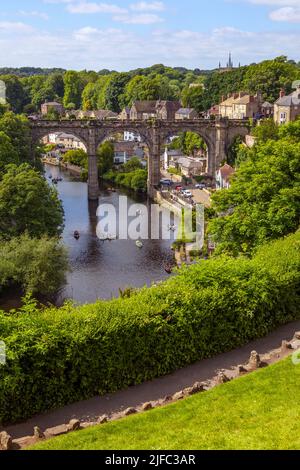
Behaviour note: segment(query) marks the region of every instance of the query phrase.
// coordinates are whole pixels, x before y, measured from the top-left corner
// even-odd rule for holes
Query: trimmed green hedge
[[[193,266],[180,270],[179,274],[160,284],[133,294],[131,298],[100,302],[75,308],[69,305],[59,309],[49,308],[42,312],[28,311],[14,315],[0,314],[0,339],[5,341],[7,349],[7,364],[0,367],[0,420],[5,423],[27,418],[37,413],[100,394],[110,392],[166,374],[197,360],[215,355],[239,346],[252,339],[263,336],[278,325],[299,317],[300,245],[300,232],[261,248],[252,259],[223,257],[200,262]]]

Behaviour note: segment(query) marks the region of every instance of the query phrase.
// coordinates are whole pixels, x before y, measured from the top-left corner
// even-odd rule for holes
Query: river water
[[[56,300],[58,304],[69,298],[81,304],[99,299],[107,299],[118,296],[120,292],[128,287],[141,287],[165,279],[168,275],[163,267],[174,259],[171,247],[173,240],[143,240],[143,247],[139,249],[134,240],[100,240],[97,235],[96,230],[99,220],[96,214],[98,202],[88,202],[87,191],[87,184],[77,180],[67,172],[56,167],[45,165],[45,172],[48,182],[52,185],[50,176],[55,178],[60,177],[64,180],[58,183],[57,189],[65,211],[65,227],[63,235],[64,244],[68,247],[71,271],[67,276],[67,283]],[[113,193],[102,187],[100,194],[99,204],[112,204],[115,208],[118,216],[119,210],[119,196],[127,196],[128,207],[134,204],[140,203],[149,207],[150,201],[145,197],[119,190]],[[80,240],[74,240],[74,230],[80,231]]]

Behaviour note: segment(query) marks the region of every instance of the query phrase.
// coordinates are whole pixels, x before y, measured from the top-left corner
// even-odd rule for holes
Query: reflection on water
[[[57,167],[45,166],[46,174],[50,185],[51,181],[49,176],[56,177],[62,176],[63,181],[58,183],[57,188],[65,210],[65,228],[63,236],[64,243],[68,246],[72,272],[68,274],[67,283],[60,296],[59,302],[66,298],[71,298],[80,303],[91,302],[101,298],[106,299],[119,295],[119,290],[130,286],[135,287],[141,287],[162,280],[168,276],[163,265],[173,259],[171,248],[172,240],[144,240],[142,249],[137,248],[134,240],[99,240],[96,234],[98,219],[96,214],[98,205],[97,201],[87,201],[87,184],[75,180]],[[99,202],[113,204],[118,215],[120,194],[125,195],[124,190],[113,193],[102,189]],[[135,203],[151,204],[146,198],[132,195],[128,196],[128,207]],[[80,240],[75,240],[73,234],[76,229],[80,232]]]

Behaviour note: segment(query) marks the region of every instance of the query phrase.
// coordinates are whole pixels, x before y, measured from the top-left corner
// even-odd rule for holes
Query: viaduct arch
[[[226,159],[227,150],[237,135],[244,137],[249,133],[248,123],[242,120],[229,120],[225,118],[221,118],[214,121],[199,119],[183,121],[174,121],[153,119],[148,121],[142,120],[92,120],[88,121],[82,120],[67,120],[51,121],[43,120],[31,121],[32,149],[46,134],[62,132],[74,135],[80,139],[87,148],[88,158],[88,191],[89,199],[93,200],[98,199],[99,191],[97,160],[96,152],[99,145],[112,134],[127,131],[137,132],[149,149],[148,180],[148,194],[153,197],[155,187],[160,183],[160,164],[161,148],[163,144],[170,135],[175,135],[185,131],[195,132],[201,136],[208,145],[208,172],[213,176],[222,161]]]

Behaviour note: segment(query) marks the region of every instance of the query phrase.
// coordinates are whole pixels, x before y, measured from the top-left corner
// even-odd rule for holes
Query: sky
[[[58,67],[77,70],[100,70],[104,68],[112,70],[125,71],[160,63],[171,66],[180,66],[190,68],[210,69],[218,66],[219,62],[225,66],[230,50],[235,66],[239,63],[243,65],[286,54],[291,59],[300,61],[300,0],[111,0],[0,0],[0,67],[20,67],[24,66],[47,67]]]

